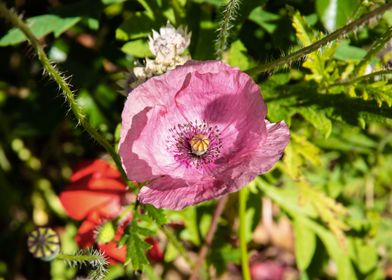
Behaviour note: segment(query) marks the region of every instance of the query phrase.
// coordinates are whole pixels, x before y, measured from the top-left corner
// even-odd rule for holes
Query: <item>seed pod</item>
[[[46,227],[39,227],[31,232],[28,237],[27,243],[29,251],[35,256],[33,257],[39,258],[45,261],[49,261],[53,259],[57,256],[60,251],[61,246],[60,245],[60,239],[58,235],[55,231],[50,228]]]

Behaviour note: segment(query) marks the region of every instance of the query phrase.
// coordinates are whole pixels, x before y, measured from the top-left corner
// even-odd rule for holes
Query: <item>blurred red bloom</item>
[[[120,173],[111,165],[105,161],[98,159],[99,160],[84,161],[76,166],[70,179],[70,183],[60,195],[60,200],[65,210],[70,217],[76,220],[84,220],[79,228],[76,238],[77,243],[82,248],[92,247],[96,242],[96,231],[104,222],[114,219],[121,211],[123,205],[127,203],[126,197],[127,193],[126,185],[122,182]],[[102,244],[97,244],[101,251],[105,253],[108,258],[109,263],[125,262],[126,256],[126,246],[117,247],[117,243],[121,238],[127,224],[131,221],[132,217],[128,216],[121,224],[117,230],[114,240],[108,243]],[[156,244],[148,241],[152,246],[148,254],[152,255],[151,260],[157,261],[156,256],[160,254],[162,261],[163,255],[157,241],[155,240]]]

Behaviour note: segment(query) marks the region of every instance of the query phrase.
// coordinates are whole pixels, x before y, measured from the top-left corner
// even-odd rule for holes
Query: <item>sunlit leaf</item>
[[[167,223],[167,220],[165,215],[162,209],[158,209],[151,205],[150,205],[147,204],[142,207],[147,211],[147,214],[159,225],[163,225]]]
[[[315,252],[316,246],[316,236],[314,232],[304,225],[300,216],[297,216],[293,221],[295,240],[295,252],[296,260],[299,270],[303,271],[307,269],[312,259]]]
[[[132,222],[130,226],[128,231],[127,250],[127,261],[130,261],[134,270],[142,270],[144,266],[149,263],[146,255],[145,251],[150,248],[150,244],[144,241],[139,235],[139,230],[136,222]]]
[[[354,14],[360,3],[360,0],[347,0],[343,1],[335,0],[316,0],[316,10],[324,25],[327,30],[331,32],[344,25]]]
[[[147,43],[145,40],[140,39],[138,40],[127,42],[126,45],[125,43],[121,49],[124,53],[132,55],[136,57],[142,58],[151,56],[152,55]]]
[[[229,55],[229,63],[230,65],[239,67],[241,70],[245,70],[249,68],[250,64],[249,61],[249,57],[247,54],[247,50],[243,44],[240,40],[237,40],[231,44],[228,55]]]
[[[78,17],[73,17],[63,18],[56,15],[42,15],[27,19],[27,23],[34,35],[38,38],[44,37],[46,35],[53,32],[55,37],[59,36],[64,32],[76,24],[82,18]],[[0,40],[0,46],[15,45],[22,42],[26,40],[26,38],[22,32],[19,29],[13,28],[4,36]]]

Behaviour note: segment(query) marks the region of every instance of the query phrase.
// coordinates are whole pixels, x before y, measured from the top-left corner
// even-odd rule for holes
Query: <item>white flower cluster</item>
[[[171,69],[174,69],[176,66],[184,64],[191,56],[184,54],[184,53],[190,43],[191,37],[191,32],[188,32],[186,27],[181,26],[177,29],[167,22],[166,26],[160,28],[159,32],[153,30],[153,34],[149,38],[149,47],[152,53],[156,57],[153,59],[146,58],[145,65],[138,66],[134,67],[133,72],[136,79],[129,87],[133,88],[140,84],[150,77],[162,74]]]

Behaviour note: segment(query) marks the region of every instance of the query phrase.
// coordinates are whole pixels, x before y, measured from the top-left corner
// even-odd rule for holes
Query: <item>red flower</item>
[[[121,208],[121,202],[125,195],[126,191],[126,185],[122,182],[120,173],[112,166],[105,161],[101,160],[96,160],[92,161],[84,161],[77,165],[70,179],[70,183],[60,195],[60,199],[68,215],[75,220],[82,220],[91,215],[97,215],[103,218],[110,219],[115,217],[119,212]]]
[[[122,205],[126,203],[126,198],[127,190],[126,185],[122,182],[120,173],[114,167],[103,160],[94,160],[92,161],[84,161],[77,165],[70,179],[70,183],[60,195],[60,200],[65,210],[70,217],[76,220],[84,220],[79,228],[76,238],[78,245],[82,248],[90,247],[97,243],[95,233],[100,226],[105,222],[114,218],[121,212]],[[113,241],[105,244],[96,244],[108,257],[109,263],[125,262],[126,258],[126,246],[118,247],[118,242],[121,238],[127,224],[132,220],[129,216],[120,226],[117,231]],[[163,255],[157,241],[151,238],[154,242],[148,242],[153,245],[148,254],[153,261],[162,260]]]

